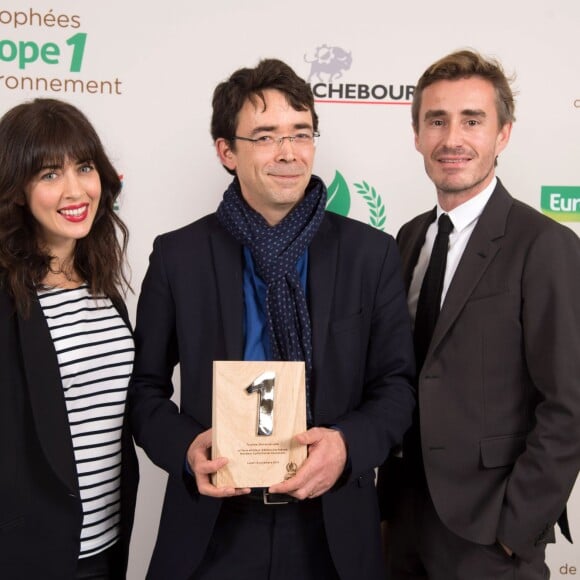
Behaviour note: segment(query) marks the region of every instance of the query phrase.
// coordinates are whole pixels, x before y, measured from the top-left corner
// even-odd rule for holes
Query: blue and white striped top
[[[134,344],[130,330],[108,298],[91,296],[87,284],[75,289],[43,288],[37,291],[40,303],[48,324],[57,355],[65,398],[77,469],[83,513],[80,552],[80,558],[92,556],[113,545],[119,538],[120,514],[121,432],[128,384],[133,366]]]

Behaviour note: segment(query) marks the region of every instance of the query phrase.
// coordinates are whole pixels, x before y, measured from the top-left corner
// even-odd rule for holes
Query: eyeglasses
[[[279,149],[285,140],[286,140],[296,147],[303,147],[315,145],[320,134],[318,132],[310,133],[308,132],[298,133],[299,134],[285,136],[263,135],[257,138],[251,138],[239,136],[235,136],[231,139],[250,142],[254,144],[254,146],[265,149],[273,149],[276,145]]]

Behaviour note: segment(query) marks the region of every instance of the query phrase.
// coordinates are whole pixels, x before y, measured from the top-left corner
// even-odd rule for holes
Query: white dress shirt
[[[449,286],[471,235],[483,210],[495,188],[497,180],[495,175],[489,185],[481,192],[471,199],[463,203],[451,211],[447,212],[454,226],[449,238],[449,246],[444,280],[441,299],[441,306],[443,305]],[[414,324],[416,309],[422,282],[428,265],[438,228],[437,221],[440,215],[445,213],[437,203],[437,218],[432,222],[427,230],[425,240],[420,252],[414,271],[408,294],[408,306]]]

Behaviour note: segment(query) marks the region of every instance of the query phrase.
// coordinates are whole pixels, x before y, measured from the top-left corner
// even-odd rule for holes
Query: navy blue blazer
[[[377,499],[374,484],[374,468],[382,463],[392,447],[400,442],[411,421],[414,404],[413,376],[414,366],[411,334],[397,247],[392,237],[353,220],[327,213],[310,247],[307,295],[312,324],[313,360],[312,386],[314,425],[337,425],[347,440],[351,469],[346,479],[322,497],[325,526],[332,557],[342,579],[383,578]],[[169,475],[160,527],[148,578],[188,579],[204,556],[222,500],[198,495],[193,478],[184,472],[185,453],[195,436],[211,427],[212,361],[217,360],[239,360],[243,358],[243,247],[224,231],[213,214],[190,225],[156,239],[138,305],[136,332],[137,355],[130,391],[131,420],[136,440],[155,463],[167,471]],[[172,373],[179,362],[181,391],[178,405],[170,400],[174,392]]]

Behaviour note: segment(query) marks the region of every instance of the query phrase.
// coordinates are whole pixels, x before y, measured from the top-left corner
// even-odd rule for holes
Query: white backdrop
[[[542,186],[567,186],[580,199],[580,53],[577,40],[580,21],[580,3],[576,0],[529,0],[524,7],[501,0],[489,0],[474,9],[461,1],[389,3],[382,0],[296,0],[291,4],[259,0],[196,3],[180,0],[128,4],[111,0],[90,3],[67,0],[4,0],[0,6],[0,114],[23,100],[42,95],[65,99],[80,107],[94,123],[125,183],[119,209],[131,232],[129,256],[135,293],[127,299],[132,315],[154,236],[183,225],[215,209],[230,179],[215,157],[209,132],[212,92],[215,85],[240,66],[254,66],[261,57],[280,57],[315,86],[321,134],[315,170],[327,183],[339,184],[336,201],[343,206],[350,200],[350,216],[369,223],[372,210],[385,209],[384,229],[394,235],[403,222],[434,204],[434,191],[413,145],[407,90],[431,62],[454,49],[472,47],[501,59],[508,73],[517,73],[517,118],[510,145],[500,160],[498,174],[513,195],[540,209]],[[143,579],[156,534],[165,476],[141,453],[141,482],[129,574],[130,580]],[[580,575],[579,549],[561,540],[547,554],[554,578]],[[569,504],[573,533],[580,534],[580,492],[576,491]],[[580,221],[566,223],[580,233]]]

